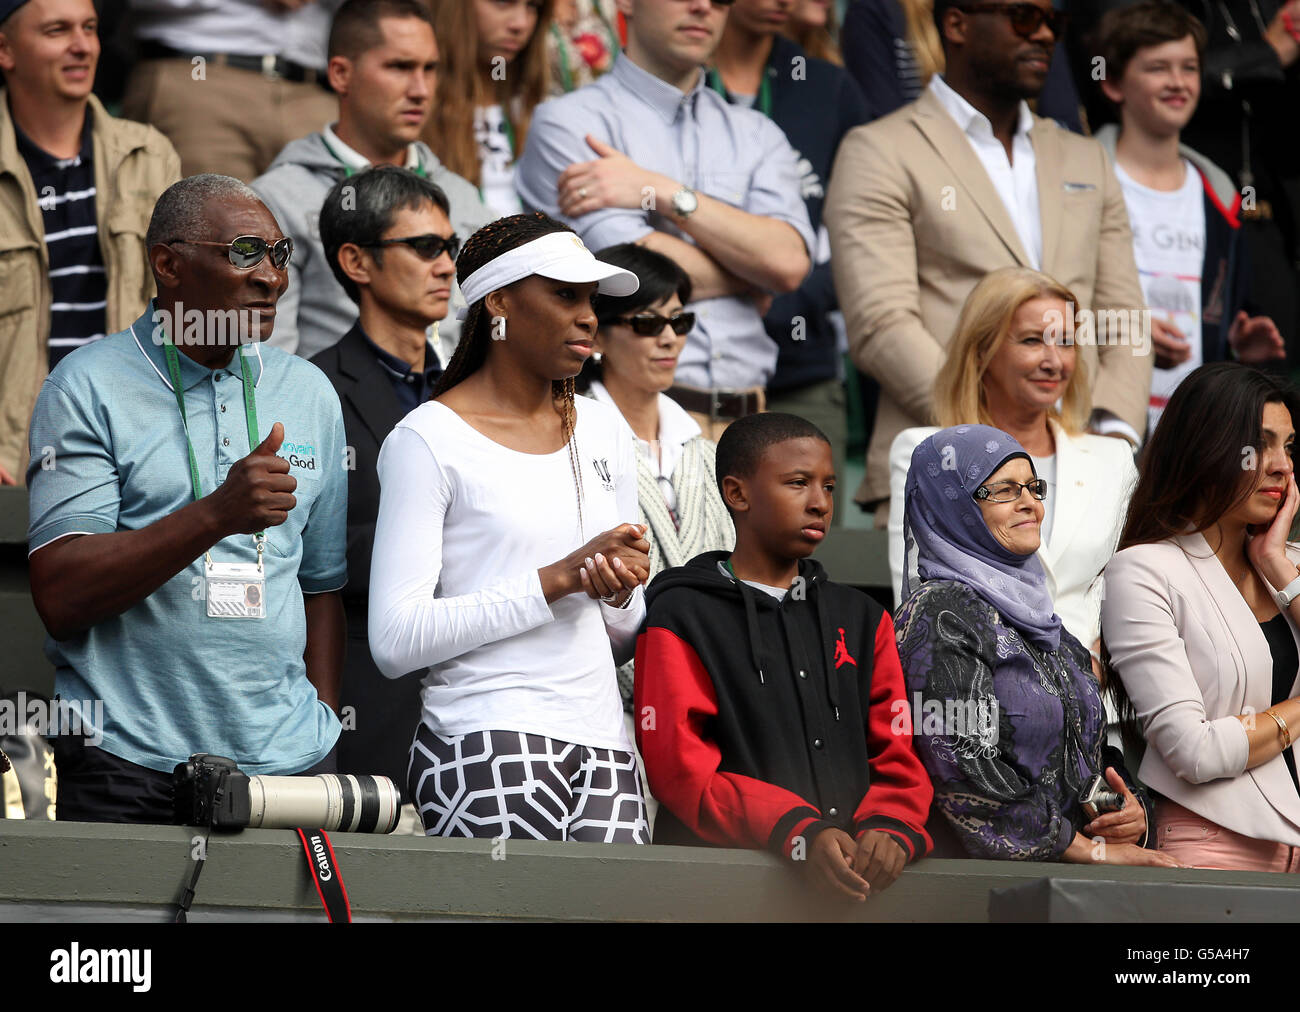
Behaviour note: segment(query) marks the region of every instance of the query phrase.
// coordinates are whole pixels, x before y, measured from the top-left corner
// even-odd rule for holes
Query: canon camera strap
[[[330,923],[350,923],[352,919],[349,900],[328,835],[323,829],[306,829],[298,828],[297,832],[304,848],[309,871]]]

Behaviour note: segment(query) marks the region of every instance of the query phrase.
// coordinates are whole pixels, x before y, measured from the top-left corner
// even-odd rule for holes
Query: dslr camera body
[[[173,776],[175,820],[177,824],[241,829],[250,825],[249,777],[240,771],[234,761],[224,757],[201,753],[192,755],[189,761],[176,765]]]

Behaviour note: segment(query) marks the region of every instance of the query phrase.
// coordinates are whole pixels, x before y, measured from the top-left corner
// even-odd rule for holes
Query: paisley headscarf
[[[1038,646],[1055,651],[1060,644],[1061,624],[1047,588],[1045,572],[1036,554],[1018,555],[999,543],[987,527],[980,504],[972,497],[977,488],[1010,459],[1030,456],[1009,434],[989,426],[974,424],[943,429],[923,441],[913,452],[905,488],[903,600],[912,594],[909,564],[914,545],[920,580],[947,580],[965,583],[995,607],[1006,621]]]

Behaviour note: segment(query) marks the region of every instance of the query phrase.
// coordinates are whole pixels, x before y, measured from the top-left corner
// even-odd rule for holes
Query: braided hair
[[[456,260],[457,280],[463,286],[468,277],[498,256],[548,234],[575,230],[539,212],[502,217],[480,228],[469,237]],[[485,363],[491,340],[492,319],[482,298],[469,306],[459,342],[450,362],[438,381],[433,393],[435,398],[445,393],[477,371]],[[568,448],[577,497],[580,536],[584,535],[582,512],[583,494],[575,434],[576,416],[574,377],[552,381],[552,395],[561,418],[563,437]]]

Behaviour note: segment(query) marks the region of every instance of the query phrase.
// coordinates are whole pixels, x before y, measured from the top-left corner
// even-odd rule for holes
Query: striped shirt
[[[14,126],[17,145],[31,175],[43,216],[52,297],[49,348],[49,369],[75,349],[105,336],[107,281],[97,230],[91,110],[87,107],[80,153],[69,159],[57,159],[30,140],[15,122]]]

